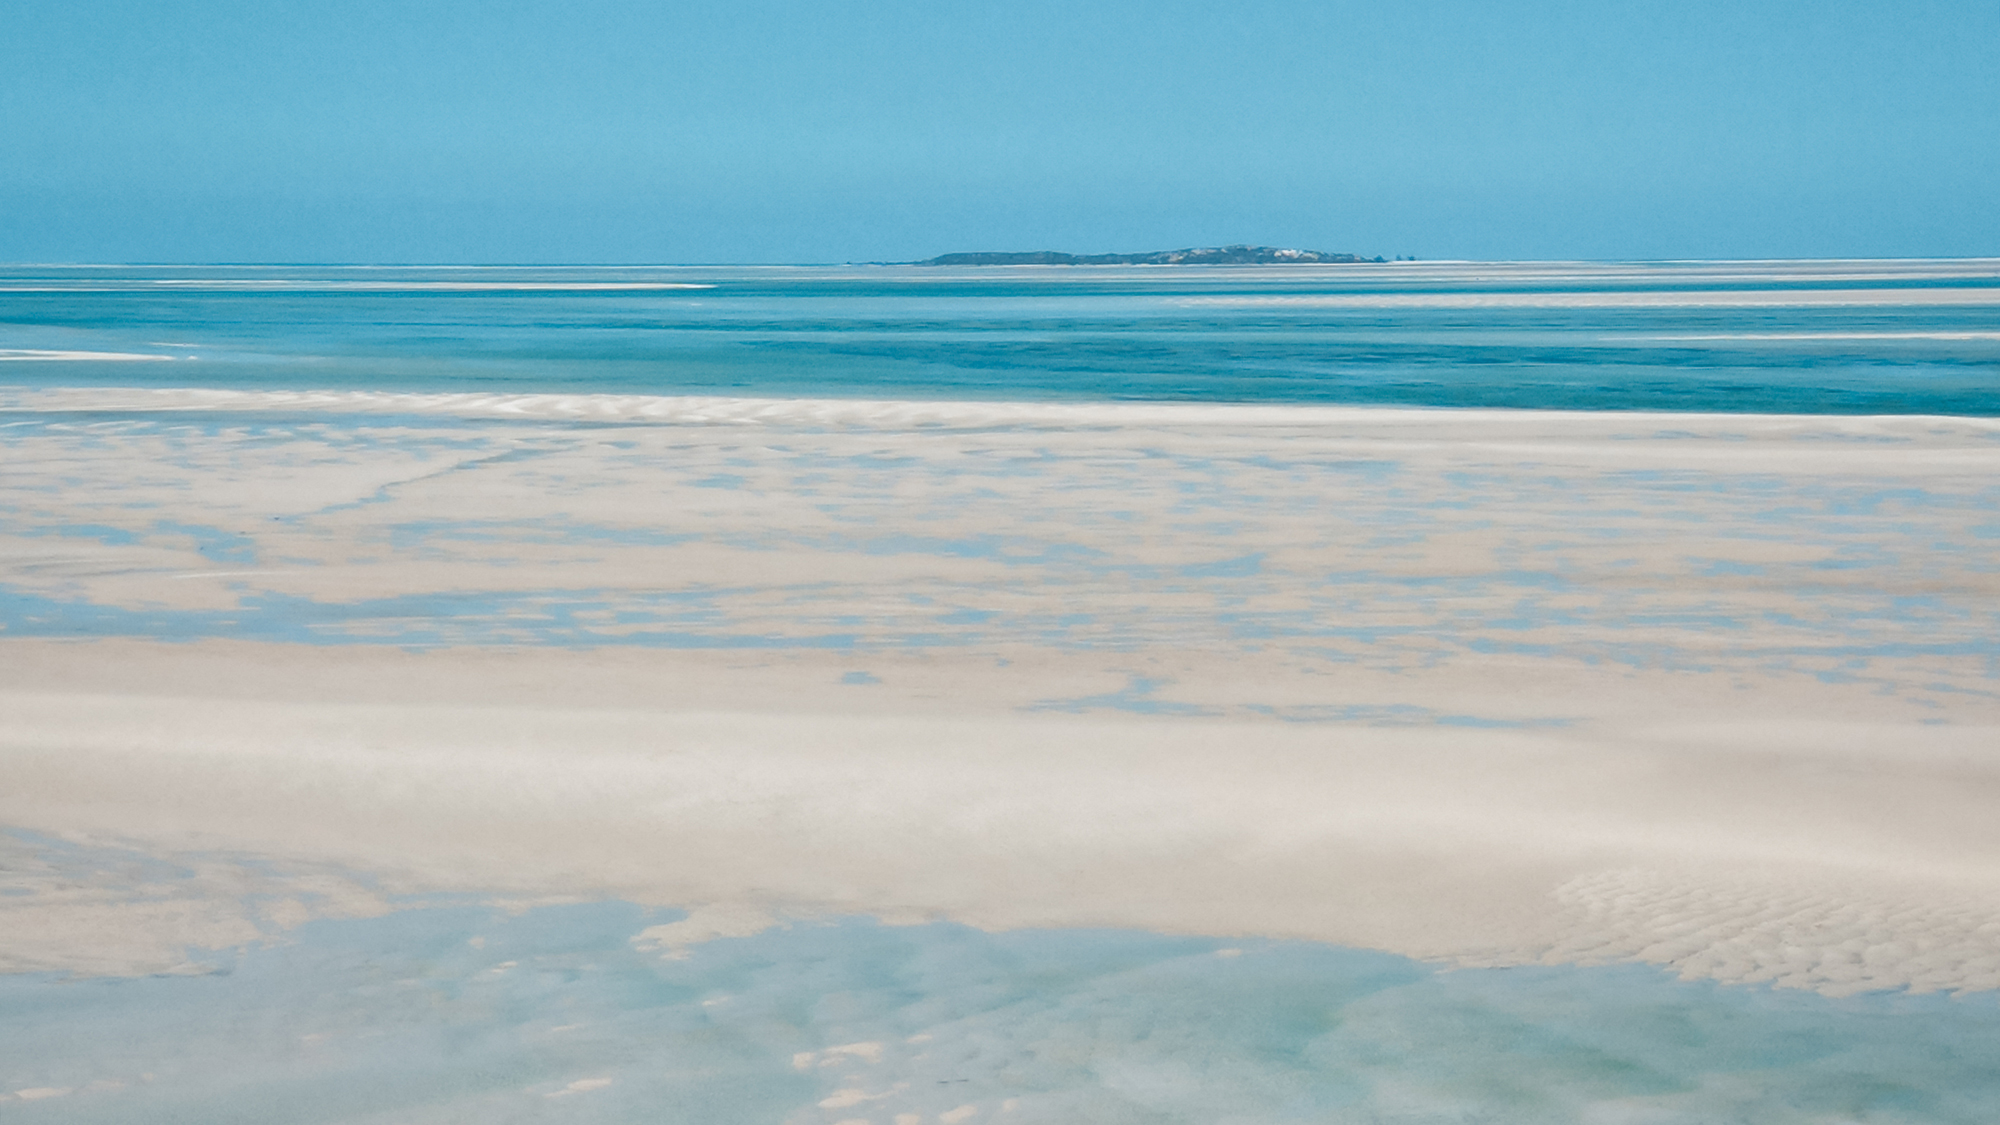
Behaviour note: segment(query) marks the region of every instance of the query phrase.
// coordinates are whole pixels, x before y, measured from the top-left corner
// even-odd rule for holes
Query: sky
[[[1243,243],[1422,258],[1603,258],[1999,255],[2000,5],[1992,0],[1579,2],[1475,0],[1196,4],[1154,0],[641,3],[634,0],[7,0],[0,29],[0,262],[778,263],[907,260],[960,249],[1122,251]]]

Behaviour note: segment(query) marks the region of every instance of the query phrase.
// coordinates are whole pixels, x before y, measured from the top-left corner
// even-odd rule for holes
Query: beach
[[[10,394],[8,583],[0,820],[22,832],[204,864],[207,875],[7,899],[10,968],[83,973],[184,972],[201,951],[274,940],[312,918],[381,916],[402,896],[465,892],[524,905],[613,899],[692,912],[641,939],[669,952],[800,920],[853,917],[1007,930],[1102,928],[1331,943],[1463,966],[1653,963],[1683,977],[1821,992],[1986,990],[2000,986],[2000,829],[1995,829],[1994,498],[2000,425],[1966,418],[1601,414],[1331,408],[72,390]]]

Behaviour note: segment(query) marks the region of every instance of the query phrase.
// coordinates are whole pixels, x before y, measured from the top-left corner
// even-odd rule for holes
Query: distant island
[[[1352,254],[1256,246],[1234,245],[1225,247],[1195,248],[1138,253],[1081,255],[1052,251],[1011,252],[970,252],[950,253],[910,264],[920,266],[1066,265],[1238,265],[1382,263],[1382,257],[1367,258]]]

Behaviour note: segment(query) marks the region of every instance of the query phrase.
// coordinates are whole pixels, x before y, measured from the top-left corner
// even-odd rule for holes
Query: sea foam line
[[[358,292],[401,291],[478,292],[555,292],[696,290],[715,288],[707,283],[607,282],[457,282],[327,281],[280,279],[142,279],[110,283],[84,283],[53,285],[0,286],[0,293],[122,292],[144,291],[157,288],[253,292]]]
[[[170,361],[176,357],[155,354],[103,352],[68,350],[0,349],[0,362],[13,361],[86,361],[109,362],[142,361]]]
[[[1694,342],[1741,341],[1867,341],[1926,340],[1959,342],[1970,341],[2000,340],[2000,331],[1913,331],[1909,332],[1795,332],[1681,334],[1614,337],[1624,341],[1690,341]]]
[[[1694,290],[1598,292],[1351,293],[1341,294],[1200,297],[1181,299],[1175,303],[1193,307],[1346,308],[1560,308],[1798,307],[1975,306],[2000,305],[2000,287],[1962,287],[1958,288],[1888,288],[1833,290]]]

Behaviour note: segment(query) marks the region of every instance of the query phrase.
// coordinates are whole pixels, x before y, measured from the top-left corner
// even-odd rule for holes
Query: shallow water
[[[658,268],[0,267],[0,384],[555,391],[822,397],[1152,400],[1808,413],[2000,414],[2000,261],[1941,262],[1390,264],[1333,267],[1175,268],[662,267]]]
[[[663,950],[640,934],[684,915],[619,902],[503,908],[414,898],[387,916],[266,927],[265,942],[198,955],[195,975],[103,980],[0,975],[0,1092],[27,1091],[6,1102],[9,1120],[63,1122],[174,1120],[276,1124],[340,1121],[869,1121],[1140,1122],[1752,1122],[1990,1122],[2000,1110],[2000,997],[1877,993],[1834,999],[1808,993],[1681,982],[1652,967],[1444,969],[1385,954],[1300,943],[1093,930],[989,933],[946,923],[888,926],[864,919],[772,919],[769,928]],[[43,851],[70,878],[148,862],[113,850],[50,846]],[[181,872],[155,867],[145,894],[169,894]]]

